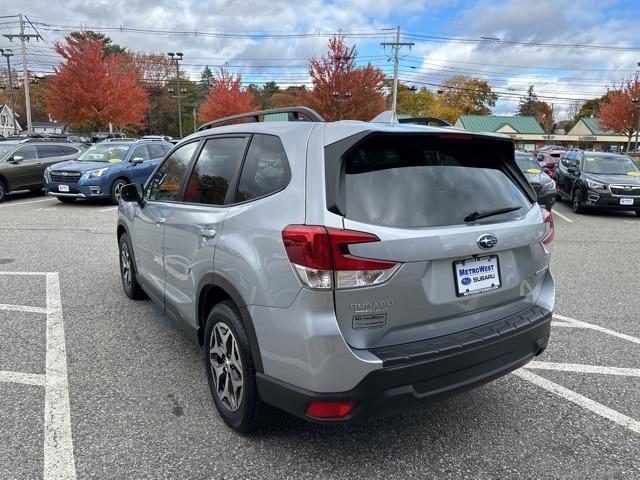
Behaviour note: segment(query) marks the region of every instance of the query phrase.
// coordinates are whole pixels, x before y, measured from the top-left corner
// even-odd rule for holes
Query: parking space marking
[[[47,314],[46,335],[46,365],[44,435],[44,480],[70,480],[76,478],[71,429],[65,336],[59,278],[58,273],[46,273]]]
[[[554,216],[556,215],[566,221],[570,223],[573,223],[574,221],[568,217],[560,213],[557,209],[553,209],[552,213]]]
[[[44,386],[45,384],[45,375],[39,374],[5,371],[0,371],[0,383],[15,383],[31,385]]]
[[[571,328],[586,328],[567,322],[557,321],[553,321],[551,325],[554,327]]]
[[[22,271],[0,271],[0,275],[6,275],[27,276],[46,276],[48,272],[44,272]]]
[[[98,212],[104,212],[116,210],[120,207],[116,206],[114,207],[112,207],[98,210]]]
[[[548,370],[557,371],[594,374],[611,375],[635,377],[640,377],[640,368],[631,368],[613,367],[601,366],[578,364],[532,361],[525,366],[525,368],[530,369]]]
[[[626,334],[622,333],[597,325],[585,322],[571,318],[556,314],[553,314],[553,317],[566,322],[572,323],[579,327],[587,328],[619,338],[625,340],[629,341],[633,343],[640,344],[640,338],[636,337]]]
[[[606,406],[584,396],[572,390],[566,388],[524,369],[513,372],[514,375],[561,397],[594,413],[634,432],[640,434],[640,422]]]
[[[0,310],[11,311],[23,312],[32,313],[44,313],[44,314],[48,313],[47,309],[42,307],[37,307],[20,305],[0,304]]]
[[[8,203],[1,205],[0,204],[0,208],[4,208],[13,206],[17,206],[30,204],[35,203],[47,201],[51,201],[53,199],[48,198],[44,199],[29,201],[12,203]]]

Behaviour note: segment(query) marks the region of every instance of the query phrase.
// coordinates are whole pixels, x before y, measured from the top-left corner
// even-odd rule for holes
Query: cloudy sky
[[[514,114],[519,98],[531,83],[541,98],[553,104],[560,117],[566,114],[571,103],[601,95],[610,86],[634,73],[640,60],[639,0],[490,0],[296,0],[68,0],[61,2],[46,0],[2,0],[2,15],[25,14],[45,40],[29,45],[28,66],[31,71],[42,74],[51,72],[58,60],[51,46],[71,31],[83,28],[101,31],[129,50],[160,53],[180,50],[185,56],[182,66],[196,80],[205,64],[215,68],[228,62],[231,71],[242,73],[244,82],[262,83],[272,79],[281,84],[301,84],[308,82],[307,63],[310,56],[322,54],[326,49],[327,36],[340,31],[359,51],[358,63],[372,62],[391,77],[393,69],[388,54],[379,43],[394,40],[394,32],[387,30],[400,24],[403,42],[416,43],[411,49],[404,47],[401,52],[400,77],[405,82],[434,89],[444,79],[457,73],[486,79],[501,96],[494,113]],[[18,33],[15,18],[0,18],[0,33]],[[12,46],[2,37],[0,48]]]

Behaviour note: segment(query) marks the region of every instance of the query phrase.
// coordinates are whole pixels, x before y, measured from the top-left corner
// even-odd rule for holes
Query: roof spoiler
[[[226,117],[204,124],[197,129],[201,131],[213,128],[232,124],[239,120],[244,120],[247,122],[265,122],[265,116],[276,114],[287,114],[289,121],[324,122],[322,116],[310,108],[298,106],[299,107],[290,107],[271,109],[240,114]]]

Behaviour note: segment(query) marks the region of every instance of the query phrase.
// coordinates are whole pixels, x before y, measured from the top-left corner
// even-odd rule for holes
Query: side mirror
[[[121,194],[121,199],[125,202],[137,202],[142,206],[144,202],[143,199],[143,186],[140,184],[128,184],[122,187]]]
[[[11,161],[16,164],[22,162],[24,159],[24,157],[16,155],[17,156],[13,156]]]
[[[136,157],[131,160],[131,163],[135,165],[143,163],[144,159],[140,157]]]

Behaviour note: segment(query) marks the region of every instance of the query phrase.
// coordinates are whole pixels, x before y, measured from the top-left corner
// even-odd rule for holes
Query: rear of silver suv
[[[232,427],[245,432],[256,427],[267,403],[314,422],[339,423],[383,415],[492,380],[527,363],[546,348],[555,295],[547,245],[555,236],[551,214],[537,207],[535,194],[515,163],[512,140],[497,136],[473,135],[450,129],[357,122],[268,122],[204,129],[187,140],[205,142],[224,137],[247,137],[234,174],[229,178],[219,206],[193,205],[188,199],[192,176],[198,169],[205,147],[194,148],[181,192],[166,211],[162,257],[164,285],[158,289],[158,274],[150,280],[136,260],[122,268],[124,291],[153,289],[151,296],[204,347],[210,388],[221,416]],[[146,235],[136,235],[133,217],[164,208],[132,185],[120,206],[119,237],[123,264],[123,245],[131,258],[145,248]],[[209,168],[210,188],[221,188]],[[282,147],[274,157],[274,142]],[[271,138],[267,149],[264,136]]]

